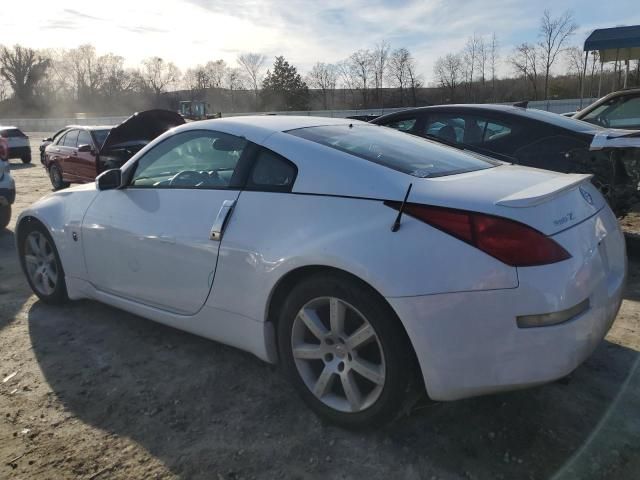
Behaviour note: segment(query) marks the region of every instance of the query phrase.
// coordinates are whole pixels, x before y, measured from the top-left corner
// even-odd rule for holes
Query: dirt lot
[[[308,411],[278,371],[247,354],[90,301],[74,302],[61,309],[44,305],[31,294],[17,264],[12,224],[0,234],[0,479],[71,478],[97,479],[178,478],[235,479],[245,478],[428,479],[595,478],[638,479],[640,470],[640,263],[631,263],[628,289],[621,311],[609,335],[592,357],[572,375],[570,381],[518,392],[449,403],[420,402],[413,411],[381,430],[355,434],[324,425]],[[35,156],[31,166],[12,163],[18,191],[14,215],[50,190],[50,184]]]

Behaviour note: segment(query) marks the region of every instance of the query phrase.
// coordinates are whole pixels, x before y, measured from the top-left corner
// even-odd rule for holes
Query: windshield
[[[421,138],[396,131],[390,128],[372,125],[349,125],[308,127],[288,131],[288,133],[323,145],[417,177],[436,177],[478,170],[492,167],[500,163],[442,146]]]
[[[103,145],[110,131],[110,129],[104,129],[102,130],[92,130],[92,133],[96,142],[96,144],[100,147]]]

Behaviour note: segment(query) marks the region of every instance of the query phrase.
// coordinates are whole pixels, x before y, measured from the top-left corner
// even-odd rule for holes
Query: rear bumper
[[[608,332],[620,307],[626,274],[626,259],[624,239],[610,210],[606,208],[578,226],[553,237],[576,254],[571,259],[548,266],[518,269],[519,288],[488,291],[464,292],[426,296],[387,298],[407,329],[419,360],[428,394],[433,400],[451,400],[542,384],[560,378],[570,373],[589,356]],[[590,309],[558,325],[519,329],[516,322],[518,316],[558,312],[572,307],[589,298]]]
[[[9,158],[15,159],[18,158],[22,158],[31,157],[31,150],[30,146],[22,146],[18,147],[11,147],[9,150]]]

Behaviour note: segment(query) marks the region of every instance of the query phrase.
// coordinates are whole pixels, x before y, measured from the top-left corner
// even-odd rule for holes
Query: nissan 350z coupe
[[[358,427],[386,420],[399,409],[409,388],[423,385],[432,400],[450,400],[541,384],[567,375],[589,356],[608,331],[620,306],[626,270],[625,242],[614,216],[588,175],[559,173],[506,164],[364,122],[325,118],[263,116],[201,121],[174,128],[144,147],[120,169],[106,171],[93,183],[48,195],[21,214],[17,223],[17,247],[23,270],[35,294],[49,304],[88,297],[159,322],[243,349],[266,361],[279,364],[310,407],[320,415],[343,426]]]

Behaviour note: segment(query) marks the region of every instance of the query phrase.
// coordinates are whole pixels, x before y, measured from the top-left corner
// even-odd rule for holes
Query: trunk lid
[[[111,129],[103,144],[100,148],[100,152],[104,152],[117,145],[134,143],[139,144],[146,144],[171,128],[184,124],[185,120],[176,112],[159,109],[155,109],[136,113],[120,124]]]
[[[606,201],[589,180],[592,175],[567,174],[511,165],[505,165],[497,167],[458,175],[434,178],[415,179],[408,202],[447,207],[490,214],[512,219],[528,225],[547,235],[552,235],[578,224],[596,213],[606,205]]]

